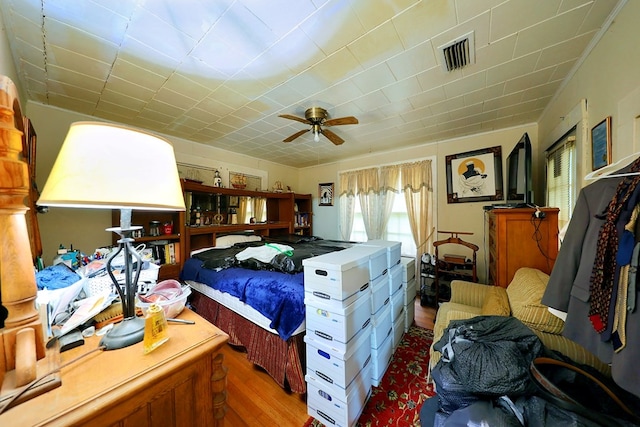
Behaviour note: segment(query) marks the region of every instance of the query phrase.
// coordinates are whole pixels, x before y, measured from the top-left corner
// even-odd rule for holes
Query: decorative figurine
[[[218,170],[215,170],[213,182],[213,186],[216,187],[222,187],[222,179]]]

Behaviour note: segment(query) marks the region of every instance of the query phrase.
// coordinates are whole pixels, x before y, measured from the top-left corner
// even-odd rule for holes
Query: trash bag
[[[479,316],[469,319],[452,321],[434,348],[442,353],[442,357],[432,370],[432,375],[438,391],[443,411],[447,413],[472,403],[478,400],[507,395],[515,397],[533,393],[535,387],[530,380],[529,369],[531,361],[545,353],[545,348],[537,336],[517,318],[500,316]]]

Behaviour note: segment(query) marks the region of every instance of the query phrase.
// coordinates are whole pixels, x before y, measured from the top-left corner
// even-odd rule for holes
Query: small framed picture
[[[334,188],[334,183],[320,183],[319,186],[319,206],[333,206]]]
[[[612,133],[611,129],[612,121],[612,117],[610,115],[591,129],[592,157],[592,170],[594,171],[610,164],[612,156]]]

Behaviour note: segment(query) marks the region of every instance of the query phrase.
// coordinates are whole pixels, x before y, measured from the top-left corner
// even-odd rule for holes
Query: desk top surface
[[[179,317],[183,319],[195,321],[195,325],[169,323],[169,340],[145,356],[142,342],[122,349],[107,351],[96,351],[63,368],[60,375],[62,382],[61,386],[5,411],[0,417],[0,426],[19,426],[35,425],[63,413],[75,411],[91,402],[93,412],[102,407],[109,407],[137,389],[174,372],[190,360],[195,360],[206,354],[212,354],[229,340],[227,334],[186,308]],[[85,344],[60,354],[60,365],[72,360],[97,348],[101,337],[94,336],[85,339]]]

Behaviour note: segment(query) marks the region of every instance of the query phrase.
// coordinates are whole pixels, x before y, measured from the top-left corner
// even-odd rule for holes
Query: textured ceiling
[[[602,29],[625,1],[607,0],[237,0],[0,0],[4,22],[20,81],[30,100],[121,123],[300,168],[350,157],[535,122]],[[283,114],[302,116],[308,107],[327,108],[330,118],[356,116],[360,123],[329,128],[347,142],[338,147],[322,136],[317,143],[309,131],[288,144],[281,141],[307,125],[277,116]],[[472,31],[476,62],[453,72],[444,71],[438,47]]]

